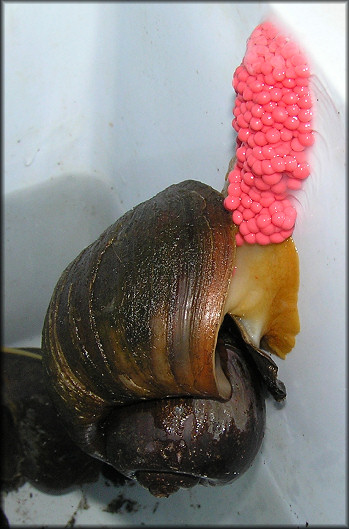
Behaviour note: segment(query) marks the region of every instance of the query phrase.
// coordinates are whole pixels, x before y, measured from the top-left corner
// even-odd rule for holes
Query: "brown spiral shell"
[[[226,399],[230,397],[231,388],[215,353],[218,332],[224,317],[223,311],[235,256],[235,227],[222,205],[222,195],[203,183],[190,180],[171,186],[125,214],[77,257],[64,271],[56,286],[49,305],[42,334],[43,362],[50,381],[50,391],[55,404],[73,439],[87,452],[105,460],[105,441],[99,425],[113,408],[143,400],[180,396]]]

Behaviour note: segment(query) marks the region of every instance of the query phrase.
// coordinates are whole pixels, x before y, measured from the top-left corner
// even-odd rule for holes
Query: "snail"
[[[49,493],[59,493],[74,485],[97,480],[101,469],[101,462],[90,457],[76,446],[62,426],[47,390],[43,367],[41,350],[37,348],[7,348],[2,348],[2,385],[1,423],[3,428],[3,441],[1,455],[1,479],[2,489],[8,491],[16,489],[28,481],[40,490]]]
[[[48,391],[61,420],[75,445],[94,458],[110,465],[126,477],[137,481],[156,496],[168,496],[182,487],[187,488],[197,484],[220,485],[232,482],[250,467],[261,445],[265,427],[265,400],[267,390],[278,402],[286,397],[285,385],[277,378],[278,369],[269,352],[284,358],[293,347],[299,328],[297,305],[298,287],[298,257],[292,237],[279,244],[263,246],[245,244],[237,248],[235,238],[237,228],[223,205],[223,194],[198,181],[188,180],[171,186],[127,212],[70,263],[61,276],[54,290],[44,322],[41,348]]]

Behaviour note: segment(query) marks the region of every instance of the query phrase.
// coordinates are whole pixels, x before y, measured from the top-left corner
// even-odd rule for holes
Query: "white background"
[[[4,508],[11,524],[66,524],[75,512],[75,524],[244,524],[341,524],[345,522],[345,410],[346,394],[345,323],[345,145],[346,88],[345,83],[346,3],[124,3],[3,3],[4,25],[4,339],[6,345],[40,345],[40,330],[52,290],[62,270],[75,255],[126,210],[171,184],[191,177],[221,189],[229,160],[235,151],[235,134],[231,126],[234,95],[231,85],[233,73],[245,54],[246,40],[256,26],[268,15],[295,34],[312,61],[314,94],[316,99],[316,143],[313,153],[313,172],[298,197],[298,218],[294,238],[299,252],[301,277],[299,307],[302,328],[295,348],[285,362],[279,361],[279,373],[289,392],[285,408],[279,409],[270,398],[267,402],[267,429],[262,449],[251,469],[234,484],[217,488],[197,487],[189,491],[182,490],[168,499],[156,500],[138,485],[124,489],[124,495],[137,502],[138,511],[113,515],[102,510],[121,491],[104,485],[104,480],[59,496],[46,496],[27,485],[4,498]]]

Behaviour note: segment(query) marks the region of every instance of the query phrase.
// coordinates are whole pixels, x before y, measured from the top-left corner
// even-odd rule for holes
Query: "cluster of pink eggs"
[[[237,246],[246,243],[266,244],[282,242],[292,235],[296,219],[296,211],[290,198],[290,192],[301,188],[303,180],[309,176],[310,169],[306,154],[306,149],[314,143],[314,134],[312,128],[312,102],[309,84],[309,66],[305,57],[296,43],[281,34],[275,26],[269,22],[265,22],[256,28],[249,39],[245,56],[242,63],[234,72],[233,85],[237,95],[235,101],[233,126],[237,133],[236,164],[229,174],[228,194],[224,201],[225,208],[232,212],[233,221],[240,228],[236,237]]]

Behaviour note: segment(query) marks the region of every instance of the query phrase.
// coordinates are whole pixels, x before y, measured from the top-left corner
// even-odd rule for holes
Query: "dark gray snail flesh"
[[[198,484],[225,484],[234,480],[250,467],[261,445],[265,426],[265,392],[266,388],[278,402],[286,397],[284,385],[277,379],[277,367],[268,352],[284,357],[292,349],[299,326],[297,307],[298,279],[298,257],[291,239],[264,249],[236,248],[235,239],[236,228],[224,208],[222,194],[199,182],[186,181],[168,188],[124,215],[87,248],[66,268],[56,286],[44,323],[42,345],[43,361],[49,394],[74,443],[87,454],[112,466],[128,478],[135,479],[156,496],[167,496],[182,487],[186,488]]]

